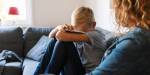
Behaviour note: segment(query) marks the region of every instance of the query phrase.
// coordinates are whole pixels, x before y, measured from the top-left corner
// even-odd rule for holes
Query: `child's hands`
[[[49,37],[55,37],[55,36],[58,31],[67,32],[65,31],[73,32],[73,28],[74,29],[72,25],[63,24],[65,25],[60,25],[55,28],[50,32]]]
[[[55,28],[56,29],[58,30],[56,31],[65,31],[64,27],[63,26],[65,25],[60,25]]]
[[[57,26],[57,29],[60,31],[67,31],[72,32],[74,28],[73,27],[72,25],[71,25],[66,24],[62,25]]]
[[[71,25],[69,25],[65,24],[64,26],[63,24],[63,29],[66,31],[72,32],[74,29],[75,28]]]

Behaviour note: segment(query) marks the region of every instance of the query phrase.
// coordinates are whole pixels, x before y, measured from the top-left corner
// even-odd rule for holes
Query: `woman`
[[[114,43],[106,52],[104,57],[103,57],[104,59],[96,69],[87,75],[150,75],[150,0],[112,0],[112,4],[115,15],[116,21],[120,28],[121,27],[125,27],[130,29],[130,31]]]

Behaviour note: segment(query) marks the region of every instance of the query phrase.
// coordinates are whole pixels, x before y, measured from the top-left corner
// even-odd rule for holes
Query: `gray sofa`
[[[12,62],[6,63],[4,68],[3,73],[2,75],[34,75],[34,73],[37,69],[39,67],[39,63],[43,65],[38,70],[39,73],[43,73],[45,69],[46,65],[47,66],[49,60],[50,59],[46,57],[48,56],[43,56],[43,60],[39,62],[40,61],[37,61],[30,59],[26,57],[27,52],[33,47],[40,38],[42,35],[46,35],[47,36],[52,29],[53,28],[39,28],[31,27],[24,29],[23,29],[19,27],[0,27],[0,51],[5,50],[3,49],[11,50],[17,53],[23,60],[23,62]],[[100,28],[97,29],[101,30],[105,35],[106,39],[110,39],[108,38],[112,37],[112,33],[109,32]],[[3,65],[0,65],[0,67],[3,67]]]
[[[11,50],[18,54],[23,60],[23,62],[10,62],[6,63],[2,74],[0,75],[33,75],[33,74],[38,66],[40,62],[39,61],[35,61],[31,59],[26,58],[26,55],[29,50],[33,47],[42,35],[48,35],[52,28],[33,28],[31,27],[23,30],[22,28],[18,27],[0,27],[0,51],[5,50]],[[44,69],[39,69],[41,70],[40,71],[38,71],[42,73]],[[1,65],[0,63],[0,67],[2,67],[5,65]],[[42,66],[43,68],[47,67],[45,66],[47,65]],[[45,65],[45,62],[41,62],[44,63]],[[47,60],[48,62],[48,59]]]

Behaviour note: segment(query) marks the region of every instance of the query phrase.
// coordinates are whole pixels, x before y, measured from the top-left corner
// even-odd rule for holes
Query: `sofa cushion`
[[[25,43],[25,47],[24,54],[25,56],[26,54],[37,42],[40,38],[40,37],[44,35],[48,36],[48,35],[52,29],[53,28],[39,28],[31,27],[27,29],[24,34]]]
[[[13,72],[13,75],[21,75],[22,73],[22,67],[21,69],[22,63],[20,62],[8,62],[10,63],[6,63],[3,71],[3,75],[12,75]],[[0,64],[0,67],[4,66]]]
[[[19,55],[20,56],[24,55],[23,54],[23,32],[21,28],[19,27],[0,27],[0,51],[4,50],[5,49],[13,51]]]
[[[115,36],[115,33],[101,28],[100,27],[96,27],[96,29],[100,31],[104,34],[105,34],[105,40],[111,39],[110,38]]]
[[[38,67],[40,63],[41,62],[35,61],[31,59],[26,58],[23,63],[23,74],[21,75],[37,75],[35,74]]]
[[[33,46],[33,49],[32,47],[28,53],[27,52],[26,58],[27,58],[37,61],[41,61],[43,57],[48,49],[50,41],[50,40],[51,39],[46,36],[42,36],[38,42]]]

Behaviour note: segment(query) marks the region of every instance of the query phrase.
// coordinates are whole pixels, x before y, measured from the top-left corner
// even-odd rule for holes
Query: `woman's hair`
[[[91,8],[87,7],[80,7],[76,9],[73,13],[74,18],[73,16],[73,18],[76,20],[74,20],[76,24],[84,23],[88,25],[91,25],[92,22],[95,22],[94,14]]]
[[[112,6],[114,10],[115,14],[116,21],[119,26],[130,27],[140,26],[140,27],[148,29],[150,28],[150,0],[112,0]],[[132,22],[131,24],[132,20],[135,21],[134,24]]]

